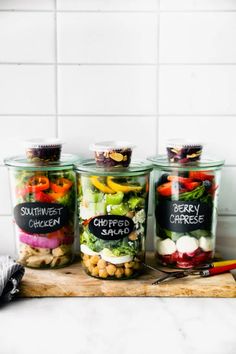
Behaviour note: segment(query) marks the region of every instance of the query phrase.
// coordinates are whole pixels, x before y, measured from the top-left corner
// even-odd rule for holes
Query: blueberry
[[[166,173],[162,174],[157,183],[157,187],[158,186],[164,183],[168,182],[168,176],[170,176]]]
[[[205,180],[203,181],[203,185],[206,189],[210,189],[212,185],[212,184],[209,180]]]

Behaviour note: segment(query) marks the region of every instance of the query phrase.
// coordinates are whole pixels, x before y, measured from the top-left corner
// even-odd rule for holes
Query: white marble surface
[[[7,354],[58,354],[62,353],[75,354],[151,354],[157,353],[192,354],[236,354],[236,299],[230,299],[150,298],[45,298],[43,299],[28,299],[18,300],[0,308],[0,354]]]

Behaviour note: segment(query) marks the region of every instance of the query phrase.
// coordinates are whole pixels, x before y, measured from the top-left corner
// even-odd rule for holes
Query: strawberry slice
[[[219,186],[215,184],[213,184],[209,190],[208,192],[213,196],[215,195],[215,193]]]
[[[172,195],[178,194],[186,192],[186,189],[182,188],[178,183],[177,181],[172,181],[163,184],[157,187],[157,192],[161,195],[167,197],[171,196]]]
[[[198,265],[203,264],[212,259],[212,251],[207,251],[209,252],[202,252],[196,256],[195,256],[193,261],[195,266]]]
[[[184,187],[189,191],[191,191],[198,187],[199,185],[200,187],[200,182],[186,182],[188,183],[184,183]]]
[[[161,263],[168,266],[169,265],[174,265],[176,262],[178,258],[178,253],[177,251],[169,255],[161,255],[157,254],[157,258],[160,259]]]
[[[195,181],[191,178],[183,177],[179,176],[175,176],[171,175],[167,177],[168,181],[176,181],[183,184],[188,183],[194,182]]]
[[[212,181],[214,179],[214,175],[209,174],[205,171],[190,171],[189,173],[189,177],[195,180],[199,180],[202,181],[207,180]]]
[[[191,191],[198,187],[200,184],[200,182],[197,182],[193,180],[195,179],[185,177],[177,176],[168,176],[168,178],[167,178],[169,181],[181,183],[187,190],[187,191]]]
[[[160,195],[165,196],[171,196],[172,192],[172,183],[170,182],[166,182],[168,183],[165,183],[157,187],[157,191]]]

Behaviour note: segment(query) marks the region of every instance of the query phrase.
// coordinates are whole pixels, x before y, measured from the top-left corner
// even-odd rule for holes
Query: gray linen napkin
[[[21,280],[23,276],[25,271],[23,266],[17,263],[9,256],[0,256],[0,302],[4,302],[11,301],[15,294],[19,291],[18,288],[19,283]]]

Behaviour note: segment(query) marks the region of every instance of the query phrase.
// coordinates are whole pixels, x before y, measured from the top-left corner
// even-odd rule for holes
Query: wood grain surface
[[[25,275],[22,281],[19,296],[22,297],[131,297],[224,297],[236,297],[236,283],[232,274],[228,273],[223,274],[206,278],[195,276],[191,276],[181,279],[177,279],[157,285],[152,285],[152,283],[161,273],[147,270],[143,275],[138,278],[129,280],[102,280],[93,278],[87,275],[83,270],[79,260],[68,267],[55,270],[36,270],[27,268]],[[155,265],[153,254],[149,252],[146,262],[151,265]]]

